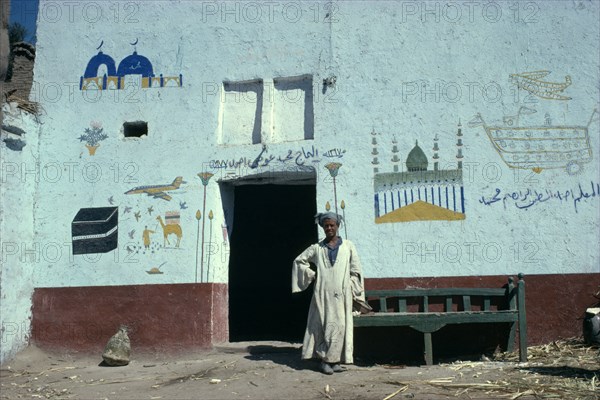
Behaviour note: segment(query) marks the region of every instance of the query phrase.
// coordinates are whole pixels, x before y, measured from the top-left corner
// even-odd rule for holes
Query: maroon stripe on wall
[[[586,308],[594,306],[598,301],[592,295],[597,292],[600,282],[600,274],[595,272],[590,274],[552,274],[524,276],[526,292],[526,304],[528,344],[532,345],[548,343],[558,339],[581,336],[583,319]],[[435,277],[413,278],[389,278],[365,279],[366,290],[416,288],[457,287],[501,287],[507,283],[507,276],[472,276],[468,277]],[[516,273],[513,277],[517,280]]]
[[[184,351],[191,348],[210,348],[214,344],[228,341],[228,284],[183,284],[50,288],[39,288],[34,290],[32,320],[32,341],[42,348],[62,348],[78,351],[95,352],[102,351],[107,341],[117,330],[120,324],[127,324],[131,328],[130,337],[133,348],[152,351]],[[559,339],[582,335],[582,319],[586,308],[596,305],[594,295],[600,282],[600,273],[590,274],[533,275],[525,277],[528,332],[529,345],[547,343]],[[502,287],[507,281],[507,276],[473,276],[469,277],[384,278],[366,279],[366,289],[394,289],[412,287]]]
[[[32,328],[32,341],[37,345],[44,348],[64,348],[78,351],[101,352],[109,338],[115,333],[122,323],[130,327],[130,339],[133,348],[155,351],[175,351],[193,348],[209,348],[216,343],[228,341],[228,292],[226,284],[169,284],[165,285],[149,285],[49,288],[36,288],[33,297]]]
[[[212,294],[213,298],[212,302],[213,306],[212,313],[213,313],[212,324],[212,344],[228,342],[229,340],[228,320],[229,316],[228,312],[229,308],[228,303],[228,285],[224,284],[213,285]]]

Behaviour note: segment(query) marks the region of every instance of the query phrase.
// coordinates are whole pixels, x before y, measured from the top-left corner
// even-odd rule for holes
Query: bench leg
[[[506,351],[509,352],[513,352],[516,335],[516,322],[512,322],[510,326],[510,330]]]
[[[424,332],[424,353],[426,365],[431,365],[433,364],[432,343],[431,333],[430,332],[426,332],[425,334]]]
[[[525,317],[523,317],[519,322],[519,348],[520,362],[527,362],[527,338]]]
[[[522,274],[519,274],[519,280],[518,284],[519,290],[517,296],[517,302],[519,311],[518,315],[519,333],[519,346],[520,362],[527,362],[527,329],[526,318],[525,295],[525,285]]]

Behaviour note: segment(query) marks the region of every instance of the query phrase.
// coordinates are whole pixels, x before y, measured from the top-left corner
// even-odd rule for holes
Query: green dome
[[[422,149],[418,145],[418,141],[416,141],[415,147],[410,151],[406,160],[407,171],[426,171],[428,164],[428,160],[425,154]]]

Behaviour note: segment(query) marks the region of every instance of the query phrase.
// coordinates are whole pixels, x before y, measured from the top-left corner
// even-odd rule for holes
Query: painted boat
[[[505,126],[488,126],[479,114],[468,124],[472,126],[483,126],[492,144],[507,165],[512,168],[523,169],[530,169],[537,173],[545,169],[563,168],[570,174],[579,172],[583,168],[583,164],[592,161],[592,151],[589,138],[589,127],[597,110],[594,109],[587,126],[554,126],[549,124],[542,126],[528,126],[524,127],[518,126],[518,119],[523,107],[516,116],[516,123],[514,127],[512,118],[504,118]]]

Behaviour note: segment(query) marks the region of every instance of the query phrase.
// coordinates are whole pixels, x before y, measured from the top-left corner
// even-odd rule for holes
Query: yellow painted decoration
[[[163,232],[164,243],[163,246],[166,247],[166,245],[170,243],[168,239],[168,235],[175,234],[177,238],[177,241],[175,247],[179,247],[180,242],[182,237],[182,230],[180,224],[167,224],[165,225],[160,215],[156,219],[158,220],[162,228]]]
[[[342,200],[340,206],[342,210],[345,209],[345,204],[344,200]]]
[[[201,214],[200,210],[197,210],[195,216],[197,220],[200,220],[201,218]]]
[[[151,240],[150,235],[154,233],[155,233],[155,231],[147,229],[147,227],[146,227],[143,232],[142,236],[144,247],[147,249],[149,249],[151,244]]]
[[[146,194],[155,198],[159,198],[167,201],[171,201],[172,197],[166,193],[169,191],[174,191],[178,189],[183,181],[183,177],[180,176],[175,178],[172,184],[139,186],[128,191],[124,194]]]
[[[99,144],[94,146],[86,145],[85,145],[87,148],[89,152],[89,155],[94,156],[96,151],[99,146]]]
[[[418,201],[407,206],[395,210],[380,217],[375,219],[376,224],[414,221],[445,220],[449,221],[456,220],[462,220],[466,218],[465,214],[445,209],[445,208],[430,204],[423,201]]]
[[[326,202],[326,203],[325,207],[326,211],[330,211],[331,207],[329,202]]]
[[[546,70],[540,70],[542,71],[521,72],[523,73],[510,74],[510,77],[515,84],[520,88],[525,90],[532,94],[544,99],[557,100],[569,100],[572,98],[561,94],[566,88],[570,86],[572,82],[571,77],[567,75],[564,82],[552,82],[542,80],[551,72]]]
[[[212,210],[210,210],[209,213],[208,217],[211,221],[212,220],[214,216]]]
[[[107,76],[106,87],[103,87],[103,77],[95,77],[83,78],[81,82],[81,90],[116,90],[125,89],[125,83],[121,82],[121,87],[119,87],[119,77],[115,76]],[[173,87],[182,87],[182,75],[178,76],[166,76],[162,77],[162,84],[160,77],[141,77],[140,84],[141,88],[145,89],[150,88]]]

